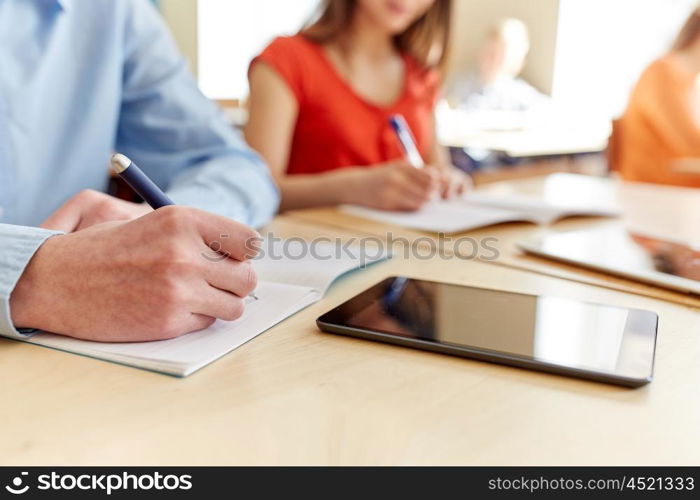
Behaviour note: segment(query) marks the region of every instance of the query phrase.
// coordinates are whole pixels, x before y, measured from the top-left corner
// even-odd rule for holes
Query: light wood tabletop
[[[698,464],[700,460],[700,399],[696,397],[700,370],[699,314],[696,309],[655,299],[479,262],[440,257],[425,261],[400,256],[349,275],[336,282],[323,300],[292,317],[189,378],[178,379],[12,341],[0,339],[0,397],[1,401],[0,464],[168,465],[203,464],[504,464],[513,465]],[[640,389],[629,389],[321,333],[316,328],[314,318],[374,283],[395,274],[520,292],[549,294],[656,311],[661,315],[654,382]],[[355,232],[313,225],[280,216],[270,228],[278,236],[351,238]]]
[[[442,145],[451,147],[472,148],[503,153],[512,158],[522,158],[580,154],[584,153],[601,152],[607,147],[609,134],[609,127],[591,131],[585,130],[557,130],[551,127],[540,129],[530,130],[484,131],[466,135],[455,135],[444,138],[440,141]]]
[[[607,147],[611,129],[609,120],[583,119],[574,124],[568,117],[519,111],[451,110],[441,107],[438,112],[438,136],[440,143],[446,146],[486,150],[503,153],[513,158],[538,157],[553,155],[567,155],[602,151]]]
[[[586,229],[602,229],[612,226],[641,229],[661,237],[683,240],[695,245],[700,245],[700,193],[695,189],[624,182],[614,179],[563,173],[550,175],[488,184],[478,188],[480,192],[504,195],[515,194],[532,196],[553,202],[583,202],[594,206],[616,204],[622,211],[621,219],[581,217],[560,220],[548,226],[540,226],[530,223],[507,223],[442,237],[438,234],[419,231],[370,220],[342,212],[335,208],[321,208],[289,212],[289,217],[306,222],[396,241],[402,238],[412,243],[442,248],[444,252],[468,255],[469,245],[458,246],[455,242],[464,236],[480,243],[489,240],[489,245],[498,249],[498,258],[487,260],[492,264],[527,270],[580,282],[658,298],[683,304],[700,307],[700,297],[665,289],[551,260],[525,254],[516,247],[518,242],[552,232]]]

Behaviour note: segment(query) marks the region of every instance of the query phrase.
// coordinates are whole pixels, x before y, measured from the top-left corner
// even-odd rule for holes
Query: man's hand
[[[147,205],[124,201],[94,190],[84,190],[74,196],[42,223],[41,227],[68,233],[81,230],[103,222],[116,221],[125,221],[134,219],[152,211]]]
[[[245,297],[256,287],[256,277],[250,261],[257,247],[251,243],[260,237],[255,231],[234,221],[191,208],[173,206],[163,208],[129,222],[107,222],[73,233],[51,237],[39,248],[20,279],[10,299],[12,319],[16,327],[35,328],[84,339],[113,342],[147,341],[171,338],[207,327],[217,319],[234,320],[242,315]]]

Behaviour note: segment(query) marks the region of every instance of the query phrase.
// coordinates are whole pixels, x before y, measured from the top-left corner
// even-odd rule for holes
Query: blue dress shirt
[[[10,319],[9,296],[32,255],[53,232],[34,228],[69,198],[82,189],[106,190],[109,155],[116,150],[132,158],[177,204],[194,206],[256,226],[266,223],[276,211],[279,195],[263,162],[230,127],[220,111],[200,93],[160,16],[147,0],[0,0],[0,335],[19,336]]]

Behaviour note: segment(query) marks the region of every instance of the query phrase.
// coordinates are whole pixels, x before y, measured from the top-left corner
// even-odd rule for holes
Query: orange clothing
[[[423,68],[410,56],[404,55],[405,70],[404,87],[398,99],[389,106],[376,105],[359,96],[336,70],[320,45],[301,35],[276,38],[251,64],[262,61],[270,66],[283,78],[298,103],[298,115],[292,141],[287,169],[288,174],[318,173],[348,166],[367,166],[404,157],[401,146],[389,123],[389,116],[396,113],[404,115],[416,139],[418,149],[425,158],[429,155],[433,139],[433,112],[439,89],[439,80],[437,72]]]
[[[668,55],[651,64],[642,75],[633,92],[626,111],[620,121],[619,147],[619,162],[615,167],[625,180],[696,187],[700,187],[700,175],[674,172],[671,162],[684,158],[700,158],[700,92],[696,85],[696,75],[685,69],[675,55]]]

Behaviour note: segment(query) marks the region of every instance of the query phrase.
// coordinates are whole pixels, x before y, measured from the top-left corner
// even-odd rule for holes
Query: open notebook
[[[562,218],[577,216],[619,216],[619,210],[613,206],[601,206],[577,202],[572,204],[547,202],[538,198],[521,195],[510,195],[506,196],[477,193],[470,193],[462,197],[448,201],[442,200],[433,201],[422,209],[416,212],[383,211],[352,205],[341,205],[341,211],[354,215],[394,225],[431,232],[454,233],[502,223],[523,221],[539,224],[548,224]]]
[[[367,252],[370,256],[362,257],[357,248],[344,253],[340,248],[330,244],[315,245],[313,254],[305,250],[305,243],[292,240],[285,244],[278,242],[272,246],[264,245],[268,252],[254,262],[260,282],[254,293],[258,300],[248,297],[244,315],[236,321],[228,322],[219,320],[206,329],[169,340],[139,343],[102,343],[79,340],[53,334],[41,332],[27,338],[25,342],[176,376],[187,376],[240,346],[281,321],[320,299],[335,279],[341,275],[365,265],[385,259],[387,254],[377,256],[378,252]],[[283,244],[286,248],[288,257],[281,257]]]

